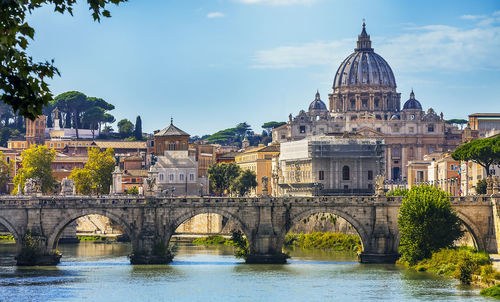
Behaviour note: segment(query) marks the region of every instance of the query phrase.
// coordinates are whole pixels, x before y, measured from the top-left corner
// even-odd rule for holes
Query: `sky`
[[[403,105],[412,89],[426,111],[430,106],[437,112],[443,112],[445,119],[462,118],[477,112],[500,112],[500,1],[434,1],[280,0],[130,0],[117,6],[109,6],[112,17],[94,23],[85,1],[79,1],[72,15],[55,13],[51,5],[35,10],[28,21],[37,31],[28,51],[37,61],[54,60],[62,75],[48,81],[54,95],[73,90],[104,99],[117,107],[111,112],[118,120],[126,118],[134,122],[138,114],[142,117],[143,131],[149,132],[169,126],[171,116],[175,125],[193,135],[209,134],[247,121],[257,134],[262,131],[261,125],[268,121],[286,121],[290,112],[295,116],[301,110],[307,110],[317,90],[326,104],[336,71],[342,60],[352,53],[364,19],[374,50],[388,62],[394,72]]]

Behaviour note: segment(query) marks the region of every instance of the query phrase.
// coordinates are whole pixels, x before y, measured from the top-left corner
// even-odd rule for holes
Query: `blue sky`
[[[131,0],[118,6],[109,6],[113,17],[94,23],[84,1],[80,1],[72,16],[56,14],[50,6],[37,10],[29,20],[37,31],[29,52],[38,60],[54,59],[62,75],[49,82],[55,95],[70,90],[78,90],[90,96],[101,97],[118,107],[111,112],[118,119],[127,118],[134,122],[137,115],[141,115],[145,132],[164,128],[173,116],[175,124],[192,135],[208,134],[246,121],[259,133],[263,123],[271,120],[286,121],[289,113],[295,115],[302,109],[307,110],[317,88],[326,104],[334,75],[341,61],[352,52],[364,17],[375,50],[392,66],[403,103],[407,99],[412,88],[425,109],[430,107],[450,118],[465,118],[474,112],[500,112],[500,1],[426,1],[254,0],[182,0],[176,1]]]

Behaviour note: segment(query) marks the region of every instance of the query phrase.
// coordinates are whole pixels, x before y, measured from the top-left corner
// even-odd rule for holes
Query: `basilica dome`
[[[410,94],[410,99],[406,101],[403,107],[403,110],[414,109],[422,110],[422,107],[419,101],[415,99],[415,96],[413,90],[412,90]]]
[[[320,95],[318,90],[315,96],[315,100],[311,103],[309,107],[309,111],[310,111],[317,110],[315,111],[327,110],[327,108],[325,104],[320,98]]]
[[[376,54],[371,46],[370,36],[367,33],[363,22],[363,28],[361,33],[358,37],[357,46],[354,53],[348,56],[342,63],[338,69],[334,79],[333,88],[340,88],[356,86],[375,86],[392,88],[396,89],[396,83],[394,75],[389,65],[380,55]]]

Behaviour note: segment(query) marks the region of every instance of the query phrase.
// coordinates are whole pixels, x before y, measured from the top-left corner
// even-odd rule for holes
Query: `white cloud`
[[[304,4],[308,5],[312,4],[316,2],[316,0],[235,0],[235,1],[246,4],[262,4],[267,5],[282,6],[300,4]]]
[[[498,48],[500,44],[500,17],[493,15],[482,18],[475,18],[476,24],[468,29],[444,25],[432,25],[417,27],[405,28],[401,35],[393,37],[371,37],[375,51],[384,57],[395,71],[402,72],[438,71],[462,71],[487,69],[500,70],[500,59],[498,59]],[[337,41],[320,41],[292,46],[283,46],[266,50],[257,51],[254,56],[254,68],[297,68],[318,65],[329,65],[338,66],[341,60],[345,58],[355,46],[355,37]]]
[[[225,14],[221,12],[211,12],[206,15],[207,18],[221,18],[225,17]]]

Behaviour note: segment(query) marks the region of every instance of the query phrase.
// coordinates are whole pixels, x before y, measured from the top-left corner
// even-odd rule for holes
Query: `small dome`
[[[419,101],[415,99],[415,96],[413,90],[412,90],[410,94],[410,99],[406,101],[403,107],[403,110],[415,109],[422,110],[422,107]]]
[[[315,100],[311,103],[309,107],[309,111],[316,110],[327,110],[327,108],[325,104],[320,98],[320,95],[318,90],[315,96]]]

